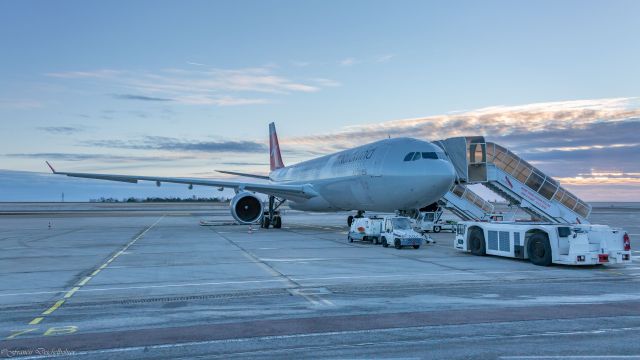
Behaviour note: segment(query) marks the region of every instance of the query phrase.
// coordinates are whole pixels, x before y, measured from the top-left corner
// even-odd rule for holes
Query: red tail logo
[[[271,171],[284,167],[279,145],[278,139],[274,123],[270,123],[269,126],[270,153],[270,167]]]

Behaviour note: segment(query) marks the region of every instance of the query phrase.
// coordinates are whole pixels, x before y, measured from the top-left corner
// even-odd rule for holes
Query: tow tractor
[[[529,223],[518,223],[462,222],[457,225],[456,231],[455,248],[464,251],[470,251],[473,255],[483,256],[488,254],[521,259],[529,259],[534,265],[547,266],[552,264],[575,265],[620,264],[632,262],[629,235],[624,231],[604,225],[573,224]]]

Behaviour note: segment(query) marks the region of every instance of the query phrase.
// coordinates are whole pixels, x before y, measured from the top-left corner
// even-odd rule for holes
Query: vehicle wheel
[[[351,215],[349,215],[347,219],[347,222],[348,226],[351,226],[353,222],[354,217]]]
[[[482,230],[477,228],[475,228],[470,231],[469,238],[469,244],[471,253],[478,256],[482,256],[486,255],[486,247],[485,243],[484,234]]]
[[[372,237],[372,244],[374,245],[378,245],[379,243],[379,241],[377,237]]]
[[[385,237],[382,237],[382,244],[384,248],[385,246],[385,248],[389,246],[389,245]]]
[[[366,236],[365,235],[362,239],[363,243],[365,241],[368,241],[368,237]]]
[[[419,249],[420,247],[420,245],[413,245],[414,250],[415,249]]]
[[[552,256],[550,244],[548,238],[543,234],[539,233],[533,235],[529,240],[527,247],[529,258],[532,263],[536,265],[543,266],[548,266],[552,264]]]
[[[400,239],[395,239],[394,242],[394,247],[399,250],[399,249],[403,248],[402,247]]]
[[[353,242],[354,241],[352,237],[350,236],[348,236],[348,238],[349,242]]]
[[[434,226],[433,228],[433,232],[435,233],[439,233],[441,231],[441,227],[439,226]]]
[[[282,221],[280,216],[276,216],[275,218],[274,216],[274,220],[273,227],[276,228],[281,228],[282,224]]]
[[[270,224],[270,219],[268,217],[264,217],[263,220],[263,228],[268,229]]]

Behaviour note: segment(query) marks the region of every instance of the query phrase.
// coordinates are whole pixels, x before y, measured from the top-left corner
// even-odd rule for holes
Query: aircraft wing
[[[72,177],[106,180],[133,183],[138,183],[138,181],[150,181],[158,183],[162,182],[184,184],[195,186],[208,186],[222,188],[230,188],[240,190],[252,191],[275,196],[286,199],[297,198],[309,199],[318,195],[310,184],[294,185],[282,184],[260,183],[241,182],[195,178],[183,178],[125,175],[86,173],[62,172],[56,171],[47,161],[46,163],[54,174]]]

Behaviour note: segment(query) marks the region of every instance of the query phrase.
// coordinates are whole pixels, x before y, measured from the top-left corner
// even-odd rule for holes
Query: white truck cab
[[[392,244],[396,249],[400,249],[405,246],[411,246],[417,250],[424,242],[424,237],[413,229],[413,223],[410,217],[396,216],[385,216],[380,237],[380,241],[385,248]]]
[[[618,264],[631,263],[630,239],[627,233],[622,230],[604,225],[573,224],[531,223],[501,222],[480,222],[468,221],[457,224],[454,246],[457,250],[468,251],[477,256],[492,255],[524,259],[528,259],[535,265],[547,266],[552,264],[577,265]]]

